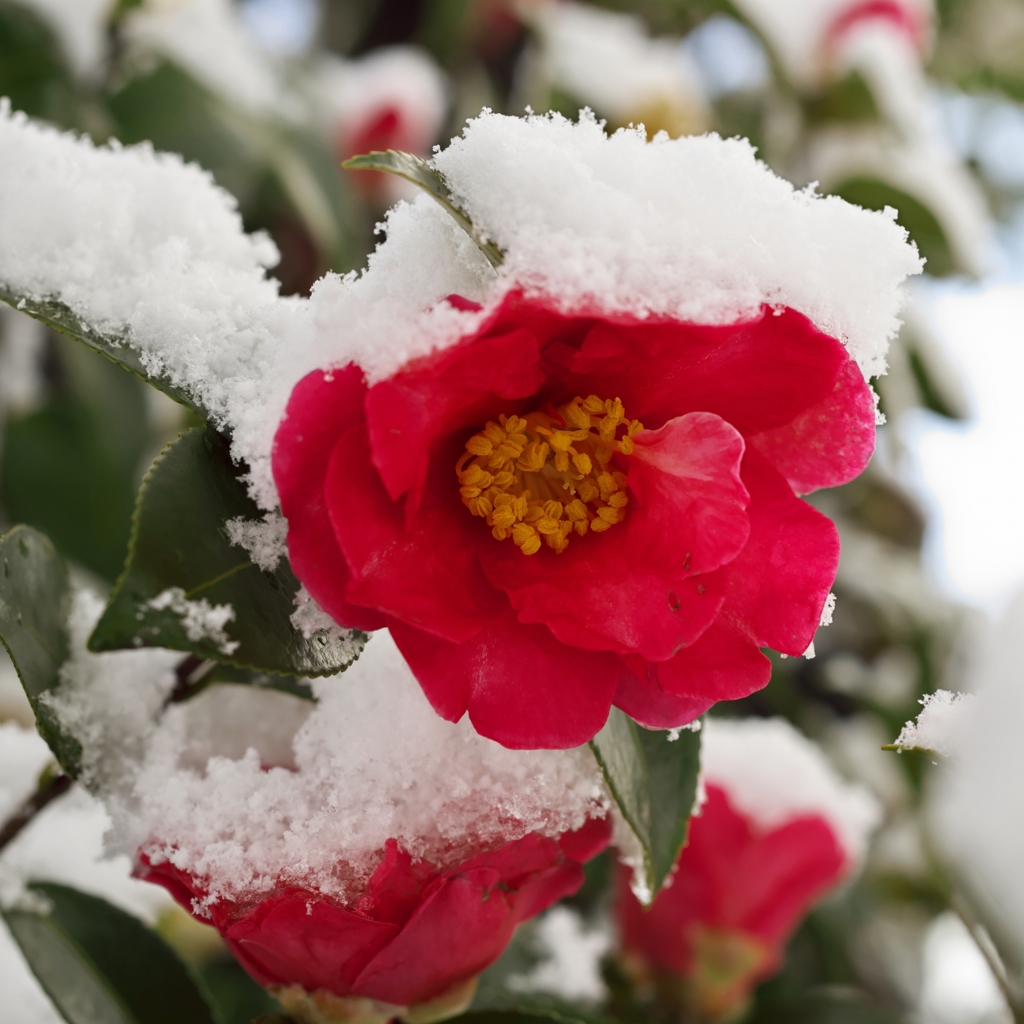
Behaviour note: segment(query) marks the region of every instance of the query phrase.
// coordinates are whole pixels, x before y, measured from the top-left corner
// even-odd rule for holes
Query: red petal
[[[511,936],[517,920],[510,899],[499,887],[500,875],[492,869],[478,868],[439,880],[438,886],[425,898],[397,937],[366,966],[353,985],[352,993],[400,1005],[409,1005],[428,1000],[463,980],[474,976],[500,956]]]
[[[393,501],[411,489],[416,502],[436,443],[459,428],[481,428],[488,418],[508,409],[508,400],[532,396],[542,384],[537,338],[526,329],[518,329],[497,337],[474,336],[438,353],[413,362],[395,376],[372,387],[366,397],[366,410],[373,460]]]
[[[603,818],[591,818],[579,829],[561,836],[558,842],[565,856],[580,863],[584,863],[600,853],[610,844],[612,835],[612,823],[610,815]]]
[[[584,651],[561,644],[545,627],[521,624],[511,609],[505,614],[491,621],[471,640],[460,644],[448,642],[398,622],[391,624],[392,635],[432,704],[444,717],[453,718],[452,712],[464,698],[475,731],[511,749],[565,749],[586,743],[605,725],[618,675],[618,658],[613,655]]]
[[[760,315],[749,321],[723,326],[708,326],[675,321],[654,323],[603,320],[594,326],[565,376],[565,386],[585,395],[589,391],[605,396],[619,395],[629,415],[653,428],[682,413],[700,410],[717,414],[745,435],[785,425],[809,407],[827,399],[848,357],[841,343],[817,330],[806,317],[788,308],[777,311],[765,308]]]
[[[558,841],[535,833],[531,833],[498,849],[474,857],[459,867],[459,874],[474,868],[486,867],[497,871],[501,878],[503,890],[511,892],[510,899],[518,922],[528,919],[560,899],[577,891],[582,884],[584,875],[579,863],[565,861],[565,855]],[[592,838],[589,846],[595,846]]]
[[[744,631],[731,622],[724,611],[706,632],[691,646],[683,649],[671,660],[651,666],[656,682],[666,693],[701,702],[740,699],[764,687],[771,678],[771,663]]]
[[[510,541],[482,543],[479,550],[481,564],[489,580],[507,593],[522,623],[543,623],[564,643],[584,650],[638,653],[651,660],[666,660],[684,645],[693,642],[717,616],[724,596],[725,578],[717,574],[688,578],[635,570],[631,564],[628,525],[570,540],[569,548],[560,555],[545,548],[533,556],[525,556]]]
[[[533,917],[558,901],[579,891],[585,880],[583,868],[578,862],[570,861],[533,876],[527,880],[516,893],[513,899],[517,921],[524,921]]]
[[[426,861],[414,860],[406,851],[399,848],[396,839],[388,839],[385,843],[385,858],[371,876],[369,888],[374,900],[372,912],[374,919],[402,925],[414,910],[424,888],[436,876],[437,870]]]
[[[631,560],[636,567],[678,579],[694,574],[711,572],[735,557],[747,541],[749,525],[745,511],[750,499],[740,477],[740,466],[745,441],[734,428],[712,413],[696,412],[672,419],[656,431],[643,430],[635,436],[628,481],[637,505],[631,510],[628,529]]]
[[[739,623],[758,647],[769,647],[793,656],[804,653],[820,623],[821,612],[835,578],[840,554],[838,531],[829,519],[794,495],[785,479],[760,454],[749,447],[743,461],[742,476],[751,496],[749,511],[752,532],[746,546],[729,568],[728,596],[722,611]]]
[[[635,672],[623,663],[613,703],[640,724],[651,729],[675,728],[690,724],[714,704],[715,699],[676,695],[665,691],[658,685],[657,666],[636,658],[629,661],[641,663],[635,666],[643,672]]]
[[[840,485],[855,477],[866,467],[875,446],[875,396],[855,362],[849,360],[841,372],[833,390],[826,399],[804,412],[789,424],[751,437],[750,441],[786,478],[797,494],[807,494],[819,488]]]
[[[288,519],[288,545],[291,568],[320,606],[340,624],[366,630],[382,629],[384,617],[372,609],[355,606],[344,597],[349,570],[334,537],[324,498],[324,484],[329,458],[338,437],[363,420],[363,401],[366,389],[361,370],[352,365],[331,372],[317,371],[304,377],[294,389],[274,440],[272,467],[284,516]]]
[[[837,883],[844,872],[845,858],[827,822],[818,816],[808,816],[788,822],[783,826],[759,837],[744,853],[737,864],[736,878],[723,894],[723,918],[768,941],[780,944],[785,941],[816,900]]]
[[[457,642],[473,637],[490,617],[501,613],[507,602],[484,578],[476,553],[479,524],[460,503],[452,458],[441,480],[434,469],[417,513],[407,528],[402,503],[392,502],[369,458],[365,424],[349,430],[335,446],[328,468],[325,492],[334,532],[352,573],[346,594],[352,602],[376,608],[396,618]],[[445,463],[443,454],[436,462]],[[485,528],[482,535],[491,540]]]
[[[325,987],[339,995],[347,995],[353,981],[368,961],[400,931],[395,924],[375,921],[336,906],[313,893],[302,890],[292,890],[263,900],[250,912],[230,926],[223,934],[228,946],[250,974],[261,984],[300,984],[309,991]]]

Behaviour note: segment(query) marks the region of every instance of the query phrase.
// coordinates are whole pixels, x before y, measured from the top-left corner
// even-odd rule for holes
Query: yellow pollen
[[[634,452],[633,436],[644,428],[639,420],[629,420],[621,401],[591,396],[576,399],[550,412],[534,411],[522,416],[501,416],[469,439],[455,467],[462,501],[472,515],[485,519],[495,540],[511,539],[524,555],[536,554],[544,544],[557,553],[567,550],[572,534],[582,537],[589,531],[601,533],[627,518],[626,474],[615,467],[614,455],[629,456]]]

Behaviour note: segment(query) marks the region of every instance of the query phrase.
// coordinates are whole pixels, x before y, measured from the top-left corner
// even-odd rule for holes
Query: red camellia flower
[[[643,908],[628,887],[628,870],[620,868],[618,912],[626,968],[644,978],[656,977],[705,1020],[733,1017],[755,985],[780,967],[784,944],[814,902],[842,879],[850,865],[840,843],[825,818],[810,814],[795,818],[771,830],[762,830],[732,806],[724,788],[709,784],[703,812],[691,820],[689,840],[678,861],[674,875],[649,908]]]
[[[570,747],[587,741],[602,727],[613,703],[647,726],[666,727],[689,723],[717,700],[740,698],[768,683],[770,665],[760,647],[800,656],[810,644],[837,568],[839,545],[834,525],[796,495],[849,480],[864,467],[873,448],[874,395],[842,344],[790,308],[765,308],[754,318],[715,327],[662,318],[561,311],[552,303],[512,291],[458,343],[408,364],[392,377],[368,387],[356,365],[310,374],[295,387],[276,437],[273,462],[293,569],[316,600],[339,624],[369,630],[387,625],[437,713],[454,722],[467,711],[477,731],[511,748]],[[451,305],[470,310],[476,306],[452,295]]]
[[[444,870],[412,857],[389,839],[381,862],[362,893],[345,904],[306,888],[288,887],[247,903],[219,900],[210,904],[208,923],[215,925],[235,957],[255,980],[271,990],[289,1011],[306,1020],[311,1004],[325,1019],[383,1021],[399,1016],[424,1024],[462,1011],[472,997],[476,976],[502,954],[517,925],[579,889],[583,881],[582,864],[606,847],[611,833],[609,819],[592,819],[579,830],[554,840],[534,833]],[[165,886],[182,906],[194,914],[193,900],[206,897],[202,885],[166,861],[158,865],[144,861],[139,876]]]

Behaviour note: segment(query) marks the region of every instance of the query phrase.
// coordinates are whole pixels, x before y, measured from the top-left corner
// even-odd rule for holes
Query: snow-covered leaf
[[[426,161],[412,154],[391,150],[384,152],[373,152],[352,157],[342,164],[343,168],[350,170],[375,171],[393,174],[399,176],[423,189],[445,208],[474,241],[493,267],[499,267],[504,259],[502,252],[493,242],[486,240],[454,199],[443,177]]]
[[[232,545],[224,523],[233,518],[255,519],[260,515],[229,456],[227,439],[211,429],[197,428],[187,431],[164,450],[147,475],[137,501],[126,567],[115,586],[106,610],[88,642],[94,652],[150,646],[193,652],[197,657],[243,668],[286,675],[321,676],[341,671],[358,655],[365,638],[360,632],[319,630],[306,637],[290,623],[300,585],[284,558],[272,572],[256,567],[243,549]]]
[[[3,912],[4,920],[38,981],[66,1021],[76,1024],[215,1024],[215,1017],[194,977],[166,944],[136,918],[97,897],[55,883],[35,883],[28,888],[40,902],[39,909],[13,908]]]
[[[70,607],[70,591],[66,564],[49,539],[39,531],[24,525],[15,527],[0,538],[0,639],[10,655],[36,716],[38,729],[65,771],[72,776],[76,775],[81,752],[77,742],[63,734],[51,710],[42,698],[59,684],[59,670],[69,654],[68,616]]]
[[[607,724],[590,743],[618,807],[642,848],[644,876],[639,887],[650,902],[664,884],[686,840],[689,820],[695,802],[700,764],[700,732],[683,728],[674,740],[666,732],[644,729],[618,709],[612,708]]]
[[[203,406],[184,390],[176,386],[167,378],[159,374],[154,374],[147,370],[138,352],[127,344],[125,338],[106,335],[85,324],[64,304],[55,300],[42,300],[18,294],[0,283],[0,299],[39,321],[98,352],[149,383],[176,401],[188,407],[204,418],[208,418],[208,413]]]

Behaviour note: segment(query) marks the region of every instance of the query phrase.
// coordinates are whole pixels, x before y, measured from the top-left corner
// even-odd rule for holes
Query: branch
[[[11,817],[0,828],[0,851],[4,848],[51,802],[69,790],[72,783],[71,778],[57,770],[47,770],[42,777],[35,793],[21,804]]]

